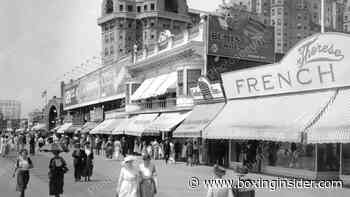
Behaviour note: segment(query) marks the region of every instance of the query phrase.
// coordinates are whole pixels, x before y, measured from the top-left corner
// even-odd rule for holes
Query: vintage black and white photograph
[[[350,1],[346,0],[0,0],[0,197],[259,197],[350,197]]]

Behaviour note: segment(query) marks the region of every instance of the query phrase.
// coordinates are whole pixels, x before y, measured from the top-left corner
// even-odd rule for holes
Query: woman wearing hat
[[[123,165],[120,172],[118,184],[117,189],[117,196],[120,197],[139,197],[139,171],[134,167],[133,163],[135,159],[135,158],[131,156],[128,156],[124,158]]]
[[[218,187],[212,186],[214,187],[209,187],[206,197],[232,197],[234,196],[232,191],[231,188],[225,187]],[[218,179],[222,179],[222,177],[226,174],[226,170],[222,168],[217,165],[215,165],[213,169],[214,175],[215,177],[213,178]]]
[[[80,144],[78,143],[76,143],[74,147],[75,148],[72,154],[73,159],[74,173],[75,182],[77,182],[81,180],[82,172],[85,165],[85,152],[80,148]]]
[[[28,152],[26,149],[22,149],[19,153],[19,156],[16,162],[15,170],[13,174],[13,176],[14,178],[17,171],[17,182],[16,189],[19,193],[20,191],[20,197],[24,197],[25,195],[25,191],[27,187],[27,185],[29,181],[30,176],[29,174],[29,170],[33,168],[33,165],[31,160],[28,156]]]
[[[85,144],[85,148],[84,152],[85,160],[83,168],[82,174],[85,179],[85,181],[90,181],[90,177],[92,176],[93,170],[93,165],[94,155],[91,146],[89,142],[86,142]]]
[[[157,192],[157,186],[158,184],[157,179],[157,175],[155,165],[151,163],[151,156],[149,155],[144,155],[143,158],[143,163],[139,166],[141,182],[140,183],[140,196],[143,197],[154,197]]]
[[[68,170],[65,160],[61,157],[59,155],[63,150],[56,144],[52,144],[51,152],[55,155],[54,156],[50,161],[49,166],[49,195],[52,196],[58,197],[63,193],[64,179],[64,175]]]

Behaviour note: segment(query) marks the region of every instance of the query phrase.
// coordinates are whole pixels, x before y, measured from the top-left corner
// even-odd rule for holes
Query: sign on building
[[[350,36],[347,34],[333,33],[326,33],[322,34],[317,34],[304,40],[290,50],[288,54],[278,63],[232,72],[222,74],[222,76],[225,92],[228,98],[236,98],[251,97],[267,95],[325,89],[350,86],[350,68],[349,64],[350,60]]]

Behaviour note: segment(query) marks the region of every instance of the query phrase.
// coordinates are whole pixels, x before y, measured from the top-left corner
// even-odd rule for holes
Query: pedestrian
[[[80,145],[78,142],[74,147],[76,149],[74,149],[72,154],[73,160],[74,174],[75,182],[77,182],[81,180],[82,170],[84,166],[84,152],[81,150]]]
[[[214,186],[215,185],[208,187],[208,191],[206,197],[232,197],[234,196],[232,191],[231,188],[227,187],[222,187]],[[222,168],[217,165],[215,165],[213,170],[214,172],[215,179],[222,179],[223,177],[226,173],[226,171]]]
[[[168,139],[166,139],[163,147],[164,147],[163,151],[164,149],[164,159],[166,164],[168,164],[169,159],[170,155],[170,144]]]
[[[143,141],[142,144],[141,154],[142,156],[146,154],[147,154],[147,146],[146,141]]]
[[[40,150],[45,144],[44,138],[41,136],[38,138],[38,144]]]
[[[199,163],[199,146],[197,141],[195,139],[193,146],[193,161],[195,165],[198,165]]]
[[[117,139],[114,143],[114,159],[119,160],[121,159],[121,142],[118,140]]]
[[[102,146],[102,141],[100,137],[96,137],[95,141],[96,149],[96,155],[100,155],[101,150]]]
[[[186,158],[187,150],[187,142],[185,142],[182,146],[181,153],[181,157],[182,161],[186,161],[187,164],[187,156]]]
[[[113,149],[114,151],[112,137],[109,137],[107,142],[106,145],[106,156],[108,159],[112,159],[113,155]]]
[[[139,166],[140,174],[140,196],[143,197],[154,197],[157,192],[158,181],[157,180],[157,175],[155,166],[152,162],[151,164],[151,156],[149,155],[144,155],[143,158],[143,164],[142,162]]]
[[[32,135],[34,134],[30,135],[29,144],[30,153],[31,155],[35,155],[35,144],[36,144],[34,135]]]
[[[29,170],[33,168],[33,164],[31,160],[28,156],[28,152],[26,149],[22,149],[19,153],[19,156],[16,162],[15,171],[14,169],[13,177],[15,177],[17,171],[17,179],[16,192],[17,190],[20,194],[20,197],[24,197],[25,195],[25,191],[29,182],[30,176]]]
[[[135,159],[135,158],[131,156],[127,156],[126,158],[125,156],[123,163],[123,167],[121,168],[118,182],[117,191],[117,196],[120,197],[139,197],[140,178],[139,171],[134,167],[133,163]]]
[[[107,140],[105,139],[104,138],[101,144],[102,152],[101,150],[101,155],[104,156],[106,155],[106,148]]]
[[[3,134],[0,139],[0,153],[4,158],[5,154],[6,142],[6,138],[4,134]]]
[[[125,137],[122,137],[121,142],[121,149],[123,157],[126,157],[127,150],[127,146]]]
[[[85,179],[85,181],[90,181],[91,175],[92,177],[93,169],[94,163],[93,165],[94,155],[91,146],[92,145],[88,142],[86,142],[85,147],[85,151],[84,149],[85,155],[84,153],[85,160],[84,158],[85,162],[84,163],[85,165],[83,169],[83,176]]]
[[[169,142],[170,150],[170,155],[169,160],[170,162],[175,164],[176,163],[176,159],[174,158],[176,158],[175,147],[174,143],[171,141]]]
[[[69,171],[68,170],[65,160],[60,156],[59,155],[62,150],[60,149],[58,144],[52,144],[51,152],[53,153],[54,157],[50,160],[49,167],[49,195],[52,196],[58,197],[63,194],[64,178],[64,174]]]
[[[186,165],[194,166],[193,165],[193,146],[191,141],[190,140],[187,144],[186,151],[186,155],[187,161]]]

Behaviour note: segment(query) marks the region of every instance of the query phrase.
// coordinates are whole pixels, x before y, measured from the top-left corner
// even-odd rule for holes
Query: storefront
[[[339,178],[339,170],[342,178],[346,178],[349,171],[348,159],[349,152],[347,144],[339,144],[350,142],[349,118],[347,110],[348,99],[350,95],[347,89],[350,85],[349,75],[350,71],[347,64],[350,57],[346,44],[350,39],[349,35],[334,33],[316,34],[306,39],[293,48],[279,63],[222,74],[223,83],[228,102],[223,109],[203,132],[203,139],[229,140],[229,161],[231,168],[244,163],[253,169],[265,173],[278,175],[316,179],[328,179]]]

